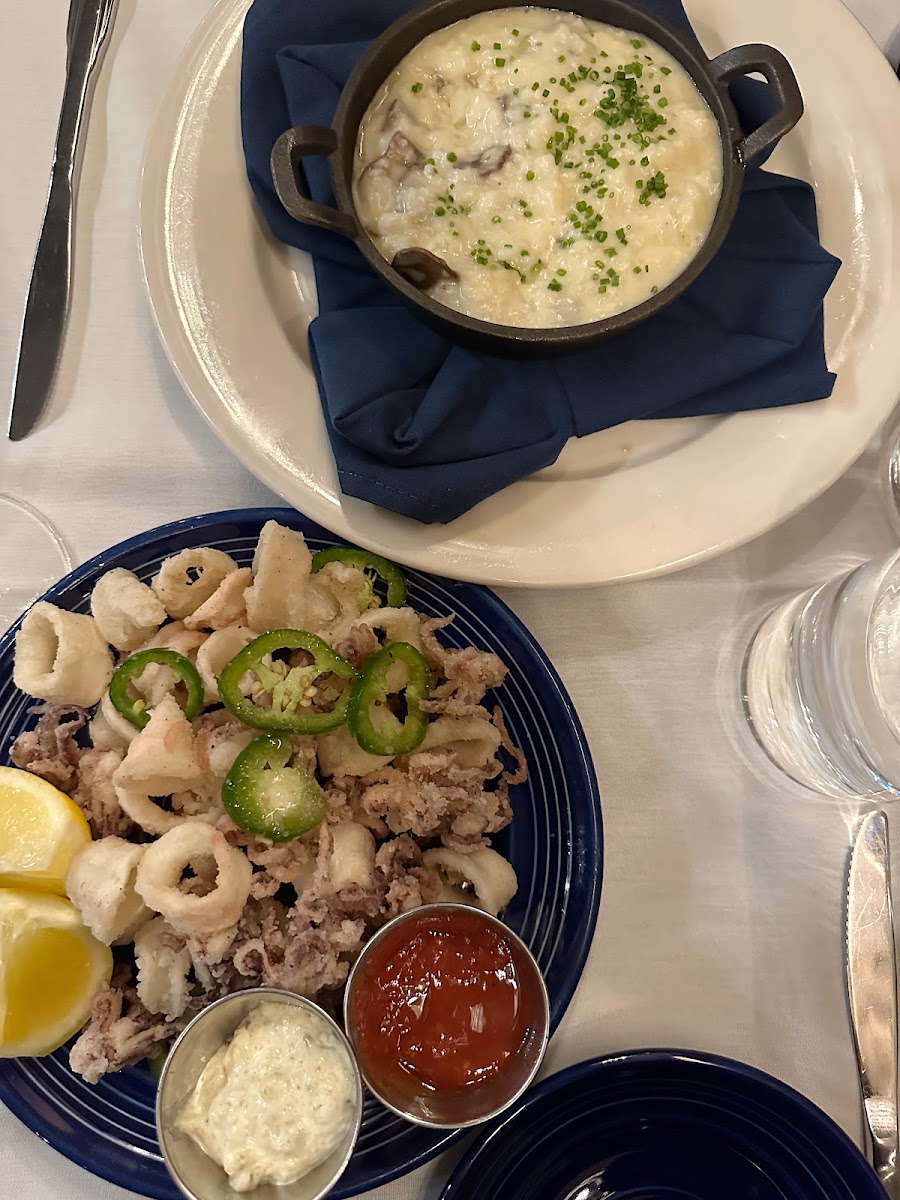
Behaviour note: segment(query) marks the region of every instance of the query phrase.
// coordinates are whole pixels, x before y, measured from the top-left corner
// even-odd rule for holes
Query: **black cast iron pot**
[[[299,126],[283,133],[272,151],[272,173],[277,194],[288,212],[297,220],[353,239],[372,269],[426,321],[450,338],[488,352],[527,355],[578,351],[646,320],[668,305],[696,279],[718,251],[732,223],[740,197],[744,172],[794,127],[804,112],[802,98],[791,65],[777,49],[759,44],[739,46],[708,61],[668,24],[626,0],[531,0],[531,7],[561,9],[648,37],[666,49],[687,71],[717,120],[723,152],[723,184],[719,205],[707,240],[680,276],[640,305],[597,321],[563,328],[520,328],[473,318],[436,301],[393,268],[376,247],[357,218],[352,190],[352,170],[359,126],[372,99],[394,67],[427,35],[477,13],[507,6],[493,0],[429,0],[392,24],[371,46],[355,68],[343,90],[332,127]],[[774,92],[778,109],[759,129],[745,135],[727,91],[731,79],[753,72],[760,72]],[[302,167],[303,155],[328,155],[337,209],[310,200]]]

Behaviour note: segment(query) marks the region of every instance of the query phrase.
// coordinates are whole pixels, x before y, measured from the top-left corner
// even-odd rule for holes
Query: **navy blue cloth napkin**
[[[449,522],[498,490],[554,462],[566,441],[631,419],[724,413],[815,400],[830,395],[834,381],[824,357],[822,300],[840,265],[819,243],[813,190],[801,181],[756,170],[749,171],[734,228],[716,259],[684,295],[652,320],[588,351],[560,358],[520,363],[459,348],[424,324],[377,279],[351,241],[293,221],[275,196],[269,170],[270,151],[281,132],[296,124],[330,124],[344,82],[371,39],[412,6],[411,0],[255,0],[245,21],[241,104],[243,137],[250,184],[274,236],[312,254],[315,263],[320,313],[310,327],[311,352],[342,491],[422,522]],[[752,129],[767,115],[768,90],[748,79],[731,88],[743,121]],[[334,203],[325,161],[310,157],[304,164],[313,199]],[[648,8],[692,35],[680,0],[644,0]]]

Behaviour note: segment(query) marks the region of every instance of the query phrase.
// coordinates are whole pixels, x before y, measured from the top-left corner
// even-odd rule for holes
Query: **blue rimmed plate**
[[[504,917],[532,949],[546,978],[552,1005],[552,1029],[558,1026],[582,973],[596,922],[602,877],[602,835],[599,794],[587,744],[578,717],[553,667],[525,627],[501,601],[485,588],[452,582],[409,571],[410,604],[429,617],[456,614],[456,621],[441,635],[448,644],[495,651],[510,668],[506,682],[496,695],[513,740],[524,749],[530,768],[530,781],[512,790],[514,824],[496,840],[497,848],[513,862],[521,887]],[[92,1087],[69,1071],[66,1049],[46,1058],[0,1061],[0,1098],[25,1124],[71,1160],[114,1183],[158,1200],[178,1200],[179,1195],[162,1161],[154,1130],[155,1081],[145,1067],[127,1070]],[[210,546],[226,551],[242,565],[249,565],[262,525],[272,518],[303,533],[313,551],[335,543],[335,537],[291,509],[257,509],[209,514],[164,526],[113,547],[70,574],[43,597],[68,610],[88,612],[90,593],[99,576],[112,567],[124,567],[149,581],[163,559],[187,547]],[[430,1130],[403,1122],[368,1097],[360,1139],[350,1167],[331,1197],[340,1200],[378,1186],[421,1165],[455,1141],[459,1134]],[[6,763],[10,742],[34,721],[28,711],[33,702],[12,684],[13,641],[18,622],[0,640],[0,762]]]
[[[440,1200],[646,1200],[886,1200],[880,1182],[853,1143],[828,1116],[797,1092],[771,1076],[733,1060],[680,1050],[639,1050],[582,1062],[547,1079],[489,1127],[461,1159]]]

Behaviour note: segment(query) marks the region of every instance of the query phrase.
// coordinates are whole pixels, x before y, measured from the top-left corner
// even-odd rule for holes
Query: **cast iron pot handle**
[[[778,102],[777,112],[755,131],[745,136],[737,145],[738,154],[745,166],[749,166],[763,154],[772,148],[799,122],[804,110],[803,100],[792,66],[779,50],[763,44],[749,44],[726,51],[710,62],[711,72],[719,83],[726,85],[734,78],[756,71],[761,73],[774,91]]]
[[[271,173],[278,198],[289,214],[299,222],[326,229],[353,239],[358,233],[356,219],[336,209],[309,199],[301,160],[304,155],[314,154],[328,156],[337,148],[337,135],[331,127],[304,125],[289,129],[278,138],[271,155]]]

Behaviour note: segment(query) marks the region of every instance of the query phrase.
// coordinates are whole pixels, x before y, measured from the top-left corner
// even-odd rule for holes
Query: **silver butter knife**
[[[72,265],[72,240],[75,198],[82,152],[83,132],[97,75],[109,37],[116,0],[71,0],[68,20],[66,81],[57,135],[47,207],[36,252],[19,347],[8,430],[10,440],[20,440],[33,430],[46,404],[57,371],[69,309]]]
[[[851,1016],[866,1120],[871,1137],[873,1166],[890,1197],[900,1200],[900,1180],[898,1176],[898,1103],[897,976],[892,911],[888,828],[885,813],[877,812],[864,818],[852,852],[849,872],[847,926],[848,981]]]

